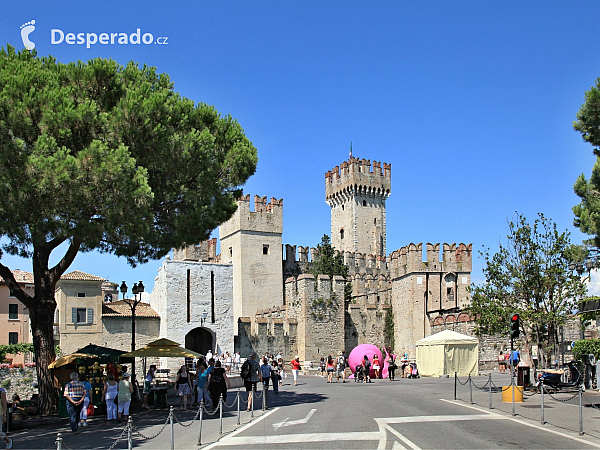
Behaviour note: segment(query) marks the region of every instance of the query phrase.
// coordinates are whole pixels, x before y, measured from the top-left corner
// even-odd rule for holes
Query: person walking
[[[197,377],[198,395],[197,402],[200,403],[203,399],[205,406],[210,407],[212,406],[212,403],[208,389],[208,377],[209,373],[208,371],[208,367],[203,360],[198,362],[197,367]]]
[[[378,379],[380,378],[380,365],[379,358],[377,354],[374,354],[373,357],[372,365],[375,372],[375,378]]]
[[[235,353],[234,358],[234,365],[235,363],[234,369],[236,372],[240,370],[241,358],[239,350]]]
[[[405,378],[406,376],[405,372],[408,365],[408,354],[405,352],[403,355],[403,356],[400,361],[401,365],[400,367],[401,369],[401,378]]]
[[[147,409],[148,407],[148,401],[151,390],[151,384],[155,378],[156,365],[151,365],[144,379],[143,401],[142,408]]]
[[[217,361],[214,368],[210,372],[208,379],[208,387],[212,401],[213,405],[218,405],[220,396],[223,395],[223,402],[225,402],[227,398],[227,388],[230,388],[231,386],[230,382],[226,374],[226,370],[222,366],[221,362]]]
[[[277,362],[278,362],[279,372],[278,381],[279,379],[279,386],[283,386],[283,378],[286,377],[285,365],[283,361],[283,358],[279,358]]]
[[[229,352],[226,352],[226,359],[225,364],[226,372],[229,373],[231,372],[233,359]]]
[[[297,354],[294,359],[290,362],[292,369],[293,378],[294,382],[294,386],[297,386],[298,375],[301,368],[301,365],[299,361],[299,357]]]
[[[269,363],[268,357],[265,356],[263,359],[262,364],[260,367],[263,386],[263,390],[268,390],[269,382],[271,379],[272,366]]]
[[[179,407],[180,410],[187,410],[187,403],[188,397],[191,392],[191,378],[189,375],[186,365],[182,365],[177,373],[176,382],[176,389],[180,398],[179,401],[180,406]]]
[[[126,421],[129,415],[129,411],[130,407],[133,390],[133,386],[130,380],[130,374],[127,372],[123,373],[123,379],[119,381],[118,386],[118,412],[117,419],[120,423],[122,419]]]
[[[331,383],[332,381],[335,370],[334,360],[331,354],[327,357],[326,363],[327,383]]]
[[[107,412],[107,420],[109,421],[117,419],[117,406],[115,400],[118,395],[118,383],[115,381],[113,373],[108,373],[107,377],[107,381],[105,383],[102,395],[104,400],[106,404]]]
[[[278,394],[279,381],[281,377],[280,374],[280,369],[279,365],[277,361],[273,361],[271,373],[271,380],[273,387],[274,392]]]
[[[345,379],[346,358],[344,352],[342,351],[338,353],[337,364],[337,381],[339,384],[340,375],[342,378],[344,383],[346,382]]]
[[[84,388],[86,391],[86,396],[85,394],[83,405],[80,416],[80,426],[88,426],[87,420],[88,416],[88,410],[91,400],[92,385],[86,380],[86,375],[81,373],[80,380],[84,384]]]
[[[363,362],[364,382],[365,383],[369,382],[370,384],[371,380],[370,375],[371,363],[367,355],[364,355]]]
[[[0,438],[4,439],[6,443],[6,449],[11,449],[13,445],[12,437],[11,439],[7,435],[8,411],[8,404],[6,395],[6,391],[2,388],[0,388],[0,415],[2,419],[2,425],[0,431]]]
[[[323,357],[320,358],[319,366],[320,376],[323,377],[324,377],[326,369],[326,365],[325,358]]]
[[[390,348],[388,363],[388,377],[390,381],[391,382],[395,380],[395,370],[397,369],[396,360],[396,355],[392,353]]]
[[[78,381],[79,375],[77,372],[71,372],[70,377],[71,381],[65,385],[64,394],[66,401],[67,410],[69,417],[69,421],[71,428],[74,433],[78,431],[78,426],[80,418],[80,414],[83,407],[84,400],[86,393],[83,382]]]
[[[506,362],[505,357],[502,350],[501,352],[500,350],[498,358],[499,372],[502,374],[506,372]]]
[[[251,409],[253,398],[253,392],[256,392],[256,388],[258,381],[262,381],[262,377],[260,367],[256,360],[257,356],[256,352],[251,352],[244,364],[248,364],[247,374],[242,365],[242,373],[244,373],[244,382],[247,393],[248,399],[247,407],[247,411],[250,411]]]

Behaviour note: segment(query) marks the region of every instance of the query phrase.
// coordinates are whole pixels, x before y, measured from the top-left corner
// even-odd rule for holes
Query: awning
[[[127,353],[121,355],[121,357],[188,357],[192,358],[194,357],[198,358],[202,355],[191,350],[181,347],[177,342],[164,338],[152,342],[140,349]]]
[[[57,359],[53,362],[48,365],[48,368],[54,369],[71,363],[76,362],[77,359],[81,359],[96,358],[96,356],[91,354],[79,353],[73,353],[68,355],[63,356]]]

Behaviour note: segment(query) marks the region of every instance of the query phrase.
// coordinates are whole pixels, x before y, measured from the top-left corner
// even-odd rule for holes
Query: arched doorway
[[[209,349],[213,349],[213,337],[210,331],[206,330],[208,329],[198,327],[188,332],[185,338],[185,348],[203,354],[201,355],[206,355]]]

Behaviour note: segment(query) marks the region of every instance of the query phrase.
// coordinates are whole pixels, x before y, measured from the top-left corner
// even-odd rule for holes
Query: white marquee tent
[[[478,339],[449,330],[445,330],[431,336],[421,339],[416,342],[416,353],[417,363],[420,375],[425,376],[454,375],[455,371],[459,376],[478,375]]]

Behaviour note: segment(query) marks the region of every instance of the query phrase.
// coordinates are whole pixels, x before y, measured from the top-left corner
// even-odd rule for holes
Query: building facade
[[[31,343],[32,341],[29,320],[29,314],[27,308],[13,296],[9,289],[0,277],[0,324],[2,324],[0,334],[0,345],[16,344],[21,343]],[[32,296],[34,291],[33,277],[32,273],[19,270],[12,271],[16,280],[24,291]],[[30,361],[32,355],[19,353],[21,354],[8,354],[5,361],[12,364],[23,364]]]

